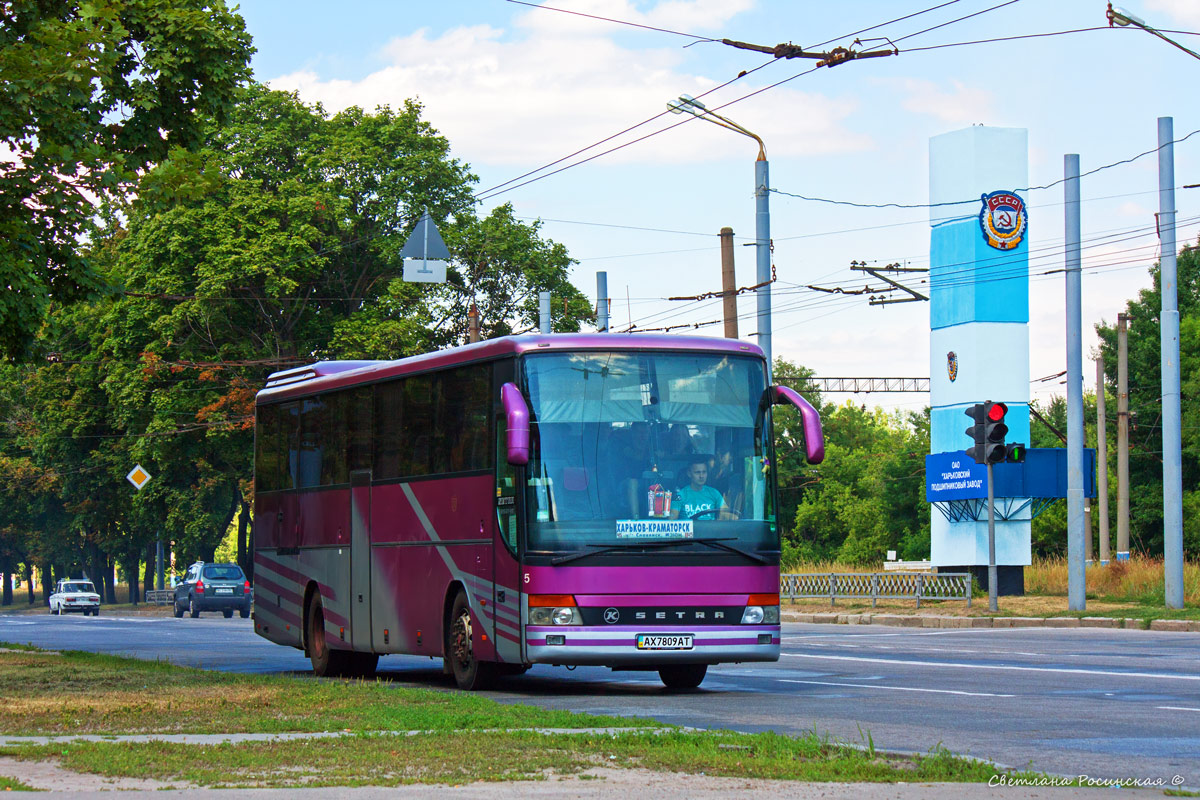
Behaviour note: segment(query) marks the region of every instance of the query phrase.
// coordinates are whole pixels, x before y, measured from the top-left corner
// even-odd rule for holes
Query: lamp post
[[[667,107],[673,114],[686,113],[755,140],[760,147],[755,165],[756,226],[756,257],[757,330],[758,342],[766,358],[769,382],[773,371],[771,341],[771,299],[770,295],[771,273],[768,164],[763,141],[759,136],[729,119],[710,110],[700,101],[684,93],[678,99],[667,102]]]
[[[1200,60],[1200,55],[1169,38],[1136,16],[1119,7],[1115,7],[1109,2],[1106,13],[1110,28],[1114,25],[1122,27],[1133,26],[1144,30]]]
[[[1159,189],[1160,211],[1157,218],[1161,248],[1159,283],[1161,300],[1160,321],[1160,351],[1162,419],[1164,577],[1165,605],[1170,608],[1183,608],[1182,487],[1180,357],[1176,246],[1176,222],[1173,145],[1173,119],[1161,116],[1158,120]],[[1199,54],[1171,40],[1137,17],[1109,4],[1106,14],[1110,25],[1139,27],[1200,60]]]

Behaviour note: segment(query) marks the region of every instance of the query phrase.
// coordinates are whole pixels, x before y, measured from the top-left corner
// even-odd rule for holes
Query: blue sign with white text
[[[994,497],[1005,497],[1065,498],[1067,490],[1067,452],[1065,448],[1028,448],[1023,464],[1002,463],[993,465]],[[977,463],[963,451],[955,451],[926,455],[926,502],[935,502],[987,498],[987,467]],[[1085,448],[1083,452],[1084,496],[1089,498],[1096,497],[1095,467],[1095,449]]]

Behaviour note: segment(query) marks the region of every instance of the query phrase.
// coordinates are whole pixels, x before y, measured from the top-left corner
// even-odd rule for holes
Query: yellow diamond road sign
[[[150,480],[151,476],[139,463],[130,471],[126,477],[128,481],[134,485],[136,489],[140,490]]]

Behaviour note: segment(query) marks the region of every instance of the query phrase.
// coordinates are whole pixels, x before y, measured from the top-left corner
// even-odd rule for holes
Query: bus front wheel
[[[485,688],[493,675],[492,664],[480,662],[474,652],[474,633],[467,596],[461,590],[455,598],[446,626],[444,658],[449,663],[451,671],[459,688],[466,691],[472,691]]]
[[[706,675],[707,665],[703,664],[683,664],[662,667],[659,671],[660,677],[665,686],[670,689],[693,689],[699,687]]]

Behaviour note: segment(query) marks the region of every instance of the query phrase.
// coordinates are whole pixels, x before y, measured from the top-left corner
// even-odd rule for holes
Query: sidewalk
[[[1134,618],[1106,617],[1012,617],[958,616],[925,614],[810,612],[788,611],[785,606],[781,613],[782,622],[863,625],[945,629],[968,628],[1017,628],[1032,627],[1069,628],[1146,629],[1143,620]],[[1154,631],[1200,632],[1200,620],[1160,620],[1152,620],[1148,629]]]

